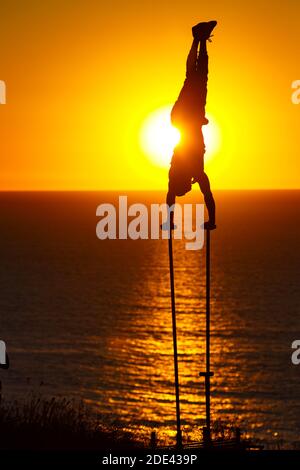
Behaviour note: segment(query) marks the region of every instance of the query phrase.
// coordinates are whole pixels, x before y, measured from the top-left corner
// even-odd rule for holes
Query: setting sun
[[[163,167],[168,167],[171,159],[174,148],[180,140],[180,132],[171,124],[170,117],[172,106],[168,105],[153,112],[145,119],[141,129],[140,140],[141,146],[144,152],[154,164]],[[208,161],[216,154],[220,146],[220,133],[219,128],[212,118],[208,115],[209,124],[203,127],[203,131],[206,147],[205,160]]]
[[[172,126],[170,119],[170,114],[172,107],[170,104],[170,106],[166,106],[155,111],[149,115],[144,122],[141,131],[141,145],[144,152],[151,160],[154,164],[164,167],[169,165],[174,148],[180,140],[180,134],[179,130]]]
[[[206,150],[204,158],[206,162],[213,158],[220,148],[221,142],[221,138],[220,131],[219,127],[214,119],[207,113],[207,117],[209,121],[209,124],[202,127]]]

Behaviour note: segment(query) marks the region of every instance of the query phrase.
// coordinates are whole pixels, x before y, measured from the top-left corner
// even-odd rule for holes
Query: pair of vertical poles
[[[210,230],[206,230],[206,368],[205,372],[200,372],[200,377],[205,377],[205,393],[206,415],[206,426],[204,434],[204,441],[209,443],[211,438],[210,397],[210,379],[213,375],[210,369]],[[168,242],[169,248],[169,256],[170,278],[171,296],[172,318],[173,345],[174,361],[175,388],[176,406],[176,425],[177,429],[176,442],[178,448],[182,447],[181,419],[180,414],[179,374],[178,369],[177,329],[176,322],[176,309],[175,298],[174,275],[173,253],[172,234],[170,229]]]

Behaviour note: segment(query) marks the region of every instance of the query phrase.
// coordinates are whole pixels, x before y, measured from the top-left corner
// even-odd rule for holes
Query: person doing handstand
[[[204,162],[205,146],[202,129],[209,122],[205,115],[205,108],[207,95],[208,65],[207,42],[210,38],[212,31],[216,25],[217,21],[201,22],[192,28],[193,42],[187,59],[186,70],[186,78],[180,94],[171,111],[171,122],[181,133],[180,143],[174,149],[169,172],[169,181],[167,199],[167,204],[170,210],[175,202],[176,196],[182,196],[191,190],[192,184],[198,183],[203,194],[208,213],[209,220],[204,225],[204,229],[211,230],[216,229],[215,220],[215,202],[212,194],[208,177],[204,171]],[[170,228],[174,230],[174,213],[171,209],[169,213]]]

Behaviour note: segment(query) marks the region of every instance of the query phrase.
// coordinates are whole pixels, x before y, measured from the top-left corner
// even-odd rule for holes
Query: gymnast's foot
[[[208,40],[210,37],[213,30],[217,24],[217,21],[212,21],[208,22],[202,22],[196,25],[192,28],[193,37],[196,39],[203,40]]]
[[[209,222],[205,222],[204,225],[204,230],[215,230],[217,228],[215,223],[208,221]]]

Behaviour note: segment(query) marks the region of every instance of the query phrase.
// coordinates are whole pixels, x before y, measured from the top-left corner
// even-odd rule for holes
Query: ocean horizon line
[[[166,192],[168,189],[127,189],[122,188],[118,189],[0,189],[0,194],[3,193],[98,193],[114,193],[118,192],[137,193],[159,193]],[[295,192],[300,191],[300,188],[214,188],[213,190],[217,192]]]

